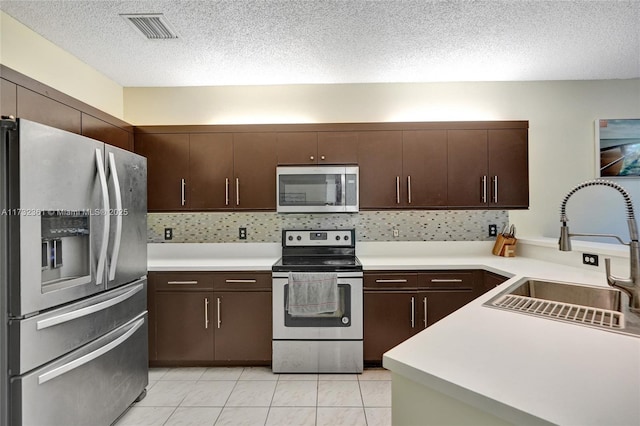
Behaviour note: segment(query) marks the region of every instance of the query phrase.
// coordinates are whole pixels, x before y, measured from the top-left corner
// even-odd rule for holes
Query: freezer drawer
[[[146,310],[146,277],[133,283],[105,293],[30,318],[10,321],[9,330],[10,348],[9,359],[10,375],[14,376],[23,374],[58,357],[70,352],[119,327]]]
[[[24,375],[11,379],[11,424],[15,426],[69,426],[108,425],[114,422],[143,391],[148,383],[147,316],[145,312],[132,321],[83,347],[49,364]]]

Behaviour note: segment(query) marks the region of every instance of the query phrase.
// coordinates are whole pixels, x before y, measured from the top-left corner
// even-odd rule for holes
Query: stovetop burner
[[[272,266],[272,271],[277,272],[321,272],[362,271],[362,263],[354,256],[341,257],[319,256],[288,256],[282,258]]]

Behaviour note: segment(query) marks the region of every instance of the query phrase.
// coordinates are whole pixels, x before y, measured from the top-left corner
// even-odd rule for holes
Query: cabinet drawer
[[[418,275],[415,273],[377,273],[373,274],[364,274],[364,289],[371,289],[398,288],[416,288],[418,284]]]
[[[215,290],[230,290],[234,291],[239,290],[266,290],[271,291],[272,287],[271,272],[229,272],[227,273],[217,273],[213,274],[214,286]]]
[[[210,273],[199,273],[159,272],[149,274],[150,281],[156,290],[189,290],[193,289],[197,290],[213,288],[213,275]]]
[[[435,288],[442,289],[461,288],[470,289],[474,287],[475,279],[475,271],[436,271],[432,272],[418,273],[418,287],[433,289]]]

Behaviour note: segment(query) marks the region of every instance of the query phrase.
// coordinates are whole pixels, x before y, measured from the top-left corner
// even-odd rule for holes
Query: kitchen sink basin
[[[609,330],[621,333],[640,336],[640,319],[636,314],[629,312],[623,300],[623,292],[612,288],[530,278],[523,278],[506,289],[485,303],[485,306],[556,320]]]

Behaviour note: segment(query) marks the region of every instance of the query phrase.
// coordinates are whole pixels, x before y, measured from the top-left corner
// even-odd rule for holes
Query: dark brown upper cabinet
[[[149,211],[178,211],[188,209],[190,199],[187,187],[189,175],[189,134],[183,133],[168,133],[164,134],[136,134],[135,139],[135,152],[147,158],[147,202]]]
[[[233,178],[233,157],[233,133],[195,133],[189,135],[190,152],[189,159],[189,178],[188,182],[189,208],[199,210],[231,210],[234,206],[234,193],[235,189]]]
[[[81,134],[81,112],[57,101],[20,86],[17,86],[17,117],[26,119],[78,134]]]
[[[467,208],[528,208],[528,154],[527,129],[517,128],[515,129],[494,129],[448,130],[448,205],[452,207]]]
[[[276,210],[276,168],[277,164],[276,149],[276,133],[259,132],[257,133],[234,133],[234,181],[235,191],[234,210]]]
[[[279,165],[330,165],[353,164],[358,164],[357,132],[278,132],[277,137],[277,160]]]
[[[402,142],[403,137],[401,131],[373,131],[369,132],[358,132],[358,157],[360,184],[359,203],[361,209],[385,209],[402,207],[404,196],[404,187],[402,181],[403,172],[402,168],[403,146]]]
[[[17,85],[4,79],[0,79],[0,115],[5,116],[17,116]]]
[[[123,129],[87,114],[82,113],[81,117],[82,121],[81,123],[82,135],[89,137],[119,148],[131,151],[133,149],[132,142],[130,139],[130,133]]]
[[[403,197],[401,205],[407,208],[435,208],[447,206],[447,135],[445,130],[420,130],[403,132],[403,173],[402,185],[404,185]]]

